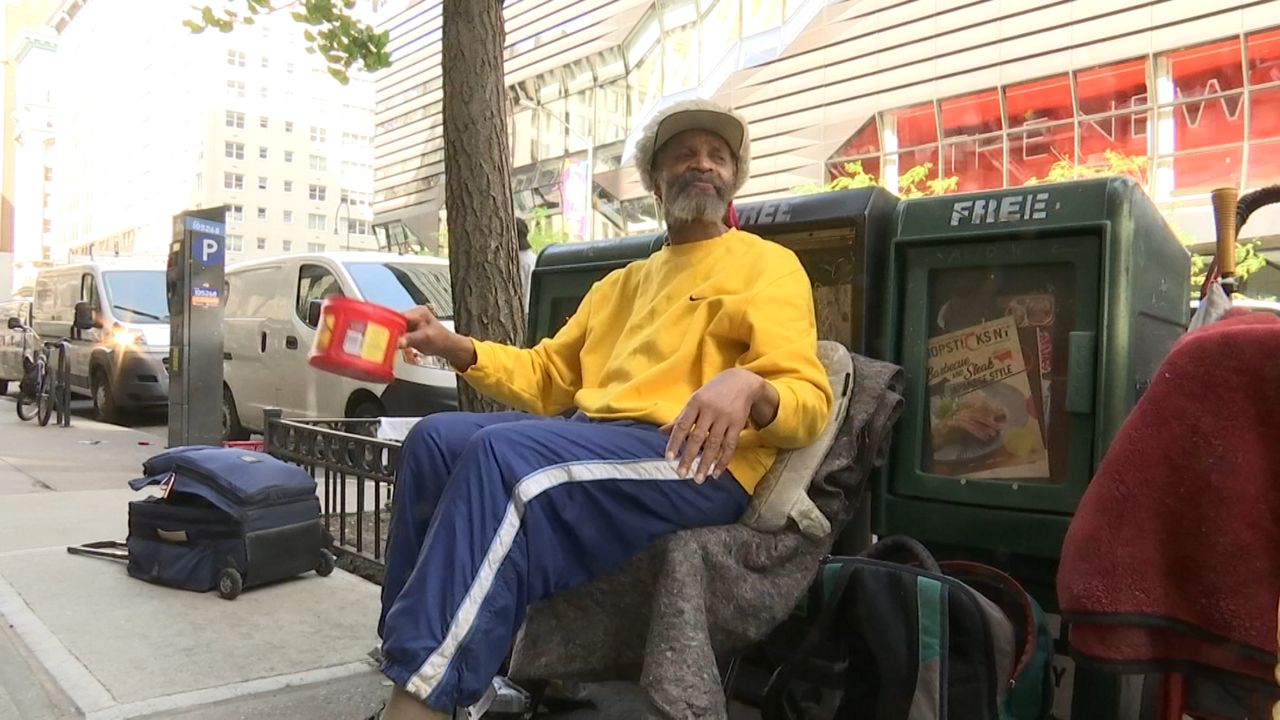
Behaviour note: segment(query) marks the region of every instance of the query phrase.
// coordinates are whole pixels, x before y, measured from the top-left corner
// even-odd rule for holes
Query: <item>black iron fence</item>
[[[391,502],[401,443],[376,438],[378,419],[284,419],[278,410],[268,410],[265,417],[264,450],[275,457],[300,466],[309,471],[323,489],[321,510],[335,549],[357,565],[349,568],[371,579],[380,580],[384,561]]]

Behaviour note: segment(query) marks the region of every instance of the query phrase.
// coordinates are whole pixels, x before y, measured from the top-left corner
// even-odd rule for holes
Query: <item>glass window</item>
[[[990,135],[983,138],[969,139],[943,144],[941,176],[958,178],[957,190],[961,192],[1000,188],[1004,185],[1004,143],[1002,135]]]
[[[742,33],[744,37],[772,29],[781,25],[783,8],[784,4],[782,0],[742,0]]]
[[[256,237],[256,246],[258,250],[265,250],[267,247],[267,239],[264,237]]]
[[[1147,111],[1137,113],[1124,114],[1100,118],[1084,119],[1080,120],[1080,163],[1087,165],[1106,164],[1105,152],[1109,149],[1130,156],[1148,156],[1148,135],[1149,117]]]
[[[107,271],[102,273],[106,301],[112,309],[122,314],[119,319],[128,322],[164,321],[169,319],[165,272],[156,270],[144,271]]]
[[[292,240],[286,240],[288,239],[282,241],[282,248],[283,252],[287,253],[291,251],[292,245]]]
[[[1242,55],[1239,37],[1228,40],[1175,51],[1166,54],[1175,93],[1175,98],[1179,100],[1211,96],[1218,93],[1242,89],[1243,83]]]
[[[662,9],[662,25],[668,33],[673,29],[692,23],[698,18],[698,8],[693,0],[660,0],[660,5]]]
[[[1148,105],[1147,74],[1147,63],[1144,58],[1077,72],[1077,95],[1081,115],[1093,115],[1140,107]]]
[[[1071,120],[1074,116],[1069,75],[1061,75],[1006,87],[1005,92],[1006,110],[1009,130],[1029,126]]]
[[[922,105],[895,111],[886,114],[887,119],[893,122],[890,126],[896,128],[898,147],[903,148],[913,147],[937,142],[938,138],[937,125],[933,103],[928,103]]]
[[[378,263],[372,262],[355,262],[344,264],[366,300],[400,312],[420,305],[430,305],[439,318],[453,319],[453,303],[448,265],[439,264],[396,262]]]
[[[660,49],[655,49],[642,59],[630,76],[632,98],[631,109],[634,117],[642,117],[650,110],[652,106],[661,96],[661,68],[662,54]]]
[[[881,177],[882,162],[878,156],[869,156],[861,158],[831,161],[827,163],[827,177],[829,181],[839,177],[863,177],[870,176],[869,179],[878,181]]]
[[[702,20],[700,39],[701,43],[700,54],[701,73],[700,77],[704,79],[710,76],[713,70],[720,65],[739,38],[739,14],[740,0],[719,0],[709,11]]]
[[[1061,160],[1075,161],[1075,129],[1072,122],[1031,128],[1009,133],[1007,165],[1009,186],[1023,186],[1033,179],[1045,179],[1054,164]]]
[[[299,319],[306,323],[310,304],[314,301],[322,301],[331,297],[340,297],[344,295],[339,282],[332,272],[322,266],[310,264],[304,264],[299,271],[296,311]]]
[[[1003,128],[998,91],[994,89],[962,97],[945,99],[940,102],[940,109],[943,138],[953,138],[980,135],[996,132],[1000,132]]]
[[[563,119],[565,112],[565,100],[559,100],[542,106],[538,115],[539,158],[545,158],[558,157],[564,155],[566,151],[565,137],[566,131]]]
[[[227,252],[236,253],[243,252],[243,236],[236,234],[228,234],[225,239]]]
[[[833,157],[838,158],[855,157],[867,155],[876,155],[880,152],[881,146],[877,119],[873,116],[866,121],[858,131],[843,144]]]
[[[1250,144],[1246,187],[1255,188],[1280,183],[1280,140],[1264,143]]]
[[[1280,82],[1280,28],[1274,30],[1252,34],[1247,37],[1246,46],[1249,80],[1250,85],[1260,85]]]
[[[259,175],[258,180],[258,187],[260,190],[264,190],[268,189],[268,178]]]
[[[1203,152],[1179,155],[1173,159],[1174,172],[1173,195],[1201,194],[1210,192],[1214,189],[1225,186],[1233,186],[1238,187],[1241,180],[1243,152],[1242,145]]]
[[[594,138],[594,130],[592,126],[595,92],[594,88],[590,88],[571,95],[566,99],[568,118],[568,123],[572,131],[568,135],[568,146],[570,153],[585,150],[588,143],[588,138]],[[598,138],[594,141],[599,142]]]
[[[690,24],[668,32],[664,43],[665,61],[664,59],[665,77],[664,94],[672,94],[693,88],[699,83],[698,73],[699,69],[696,25]],[[692,10],[692,5],[688,6]]]
[[[625,78],[612,81],[598,88],[596,95],[595,141],[598,146],[607,144],[625,139],[630,126],[628,115],[627,80]]]
[[[512,120],[513,136],[512,142],[513,166],[518,167],[534,162],[537,158],[535,147],[536,128],[534,118],[535,111],[530,108],[523,108],[515,112]]]
[[[932,145],[904,151],[898,154],[898,164],[899,190],[913,189],[923,191],[927,190],[926,181],[938,179],[939,164],[938,149],[936,145]],[[913,179],[912,175],[921,175],[922,180],[912,183]]]
[[[1280,87],[1261,90],[1255,90],[1250,93],[1251,114],[1250,141],[1255,141],[1271,139],[1280,139]]]
[[[629,36],[626,42],[626,58],[628,67],[634,70],[639,66],[643,58],[657,45],[660,38],[661,32],[656,16],[651,8],[636,26],[636,30]]]
[[[1244,101],[1243,92],[1230,95],[1204,99],[1182,104],[1173,108],[1175,135],[1175,151],[1209,148],[1226,144],[1243,142],[1244,125],[1243,119]]]
[[[282,220],[284,224],[293,224],[294,218],[293,211],[289,210],[284,210],[282,216]]]
[[[309,213],[308,216],[308,229],[311,230],[322,231],[326,229],[327,219],[325,215],[313,213]]]

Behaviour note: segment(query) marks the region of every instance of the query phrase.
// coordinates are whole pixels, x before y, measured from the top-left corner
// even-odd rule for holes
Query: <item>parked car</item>
[[[34,328],[44,342],[68,337],[72,393],[93,398],[95,417],[106,422],[117,422],[126,410],[167,407],[169,386],[167,366],[170,338],[164,261],[132,259],[84,262],[40,271],[36,278],[32,312]]]
[[[16,329],[9,327],[10,319],[16,319],[24,326],[31,326],[31,301],[27,299],[15,299],[0,303],[0,395],[8,394],[11,383],[15,392],[17,384],[23,377],[23,357],[33,357],[39,346],[38,338],[32,333],[20,328]]]
[[[420,415],[457,408],[456,376],[442,359],[426,357],[411,363],[398,353],[394,381],[388,385],[362,382],[315,370],[308,362],[323,299],[337,295],[368,301],[399,311],[430,303],[444,322],[452,326],[453,306],[447,260],[436,258],[372,252],[332,252],[253,260],[228,267],[224,330],[223,430],[227,439],[244,439],[263,428],[263,410],[278,407],[286,416],[330,418],[365,418],[389,415]]]

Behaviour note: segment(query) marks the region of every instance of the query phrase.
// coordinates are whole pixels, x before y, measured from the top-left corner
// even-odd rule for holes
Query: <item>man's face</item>
[[[699,221],[718,221],[722,219],[731,199],[731,188],[735,181],[736,162],[728,145],[719,135],[703,130],[685,130],[667,141],[659,151],[656,163],[658,195],[663,205],[667,225],[679,225]]]

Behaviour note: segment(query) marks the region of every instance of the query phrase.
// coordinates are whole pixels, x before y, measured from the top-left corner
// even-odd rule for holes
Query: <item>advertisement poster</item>
[[[925,472],[950,477],[1048,480],[1050,473],[1041,412],[1046,392],[1041,383],[1039,362],[1029,368],[1021,339],[1024,333],[1036,339],[1036,327],[1020,328],[1020,318],[1015,311],[1002,317],[930,339],[927,377],[930,407],[929,447],[925,460]]]

